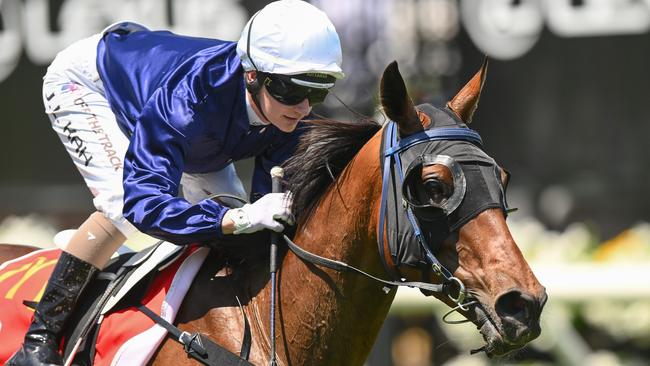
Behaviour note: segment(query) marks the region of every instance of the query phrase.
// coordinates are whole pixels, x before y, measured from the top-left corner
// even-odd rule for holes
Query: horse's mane
[[[293,196],[292,211],[299,220],[303,220],[310,215],[327,189],[361,148],[382,126],[378,123],[369,119],[361,119],[354,122],[346,122],[331,120],[315,120],[307,121],[304,127],[308,130],[302,135],[295,155],[285,163],[285,173],[287,189],[291,191]]]

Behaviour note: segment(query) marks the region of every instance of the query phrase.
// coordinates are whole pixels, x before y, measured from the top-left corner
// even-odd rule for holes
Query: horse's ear
[[[392,120],[398,124],[398,130],[401,137],[410,135],[414,133],[422,131],[423,127],[413,103],[407,92],[404,81],[398,69],[397,62],[394,61],[386,67],[381,80],[380,89],[380,97],[382,106],[386,115]]]
[[[488,58],[486,56],[480,70],[473,77],[456,95],[447,105],[459,118],[467,124],[471,122],[474,113],[477,107],[480,96],[486,77],[488,65]]]

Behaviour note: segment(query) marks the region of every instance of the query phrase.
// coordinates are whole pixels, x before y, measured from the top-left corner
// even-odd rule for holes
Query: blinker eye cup
[[[323,102],[330,91],[324,88],[312,88],[295,84],[288,80],[284,80],[281,76],[275,75],[267,74],[264,83],[270,95],[279,102],[286,105],[296,105],[307,99],[310,105],[318,104]]]

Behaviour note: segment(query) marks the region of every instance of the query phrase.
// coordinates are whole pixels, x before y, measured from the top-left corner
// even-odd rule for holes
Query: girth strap
[[[163,327],[172,335],[172,339],[182,344],[185,351],[188,355],[205,365],[212,366],[253,366],[253,364],[231,352],[223,347],[213,342],[206,336],[198,332],[193,334],[182,331],[152,311],[141,303],[137,308],[155,322]]]

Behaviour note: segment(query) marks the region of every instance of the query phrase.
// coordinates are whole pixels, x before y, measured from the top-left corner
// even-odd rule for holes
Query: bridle
[[[382,183],[380,213],[378,229],[378,249],[382,263],[386,271],[395,279],[399,279],[386,261],[385,251],[386,245],[385,239],[386,227],[386,214],[388,210],[388,192],[390,176],[392,172],[396,173],[400,184],[404,183],[404,174],[402,163],[401,154],[416,145],[433,141],[450,140],[460,140],[469,142],[482,148],[482,140],[478,132],[468,128],[457,127],[428,129],[418,133],[402,138],[398,138],[398,128],[395,122],[389,121],[384,131],[382,155],[383,162],[382,167]],[[411,206],[406,201],[402,200],[404,210],[418,243],[423,250],[433,272],[443,278],[440,292],[444,294],[462,310],[468,310],[467,303],[463,303],[466,297],[467,293],[464,283],[450,272],[436,257],[431,247],[422,233],[420,226]]]
[[[408,216],[419,243],[425,249],[426,257],[430,262],[432,270],[443,277],[442,283],[434,284],[425,282],[409,281],[396,277],[385,260],[384,230],[386,225],[387,195],[389,174],[393,169],[403,180],[403,174],[400,154],[418,144],[434,141],[447,140],[460,140],[467,141],[480,147],[482,143],[480,135],[475,131],[468,128],[440,128],[427,130],[401,139],[397,138],[397,126],[395,122],[389,121],[384,132],[384,149],[382,153],[383,160],[382,191],[379,222],[378,247],[381,260],[386,270],[393,278],[389,280],[382,279],[367,273],[346,263],[319,256],[301,248],[284,234],[284,239],[291,251],[305,261],[341,272],[354,272],[385,285],[383,290],[387,293],[393,288],[400,286],[415,288],[428,293],[440,293],[445,295],[458,306],[449,313],[459,309],[467,311],[469,303],[464,303],[467,294],[465,286],[461,280],[453,276],[449,270],[444,267],[427,244],[423,236],[414,214],[410,207],[405,207]]]

